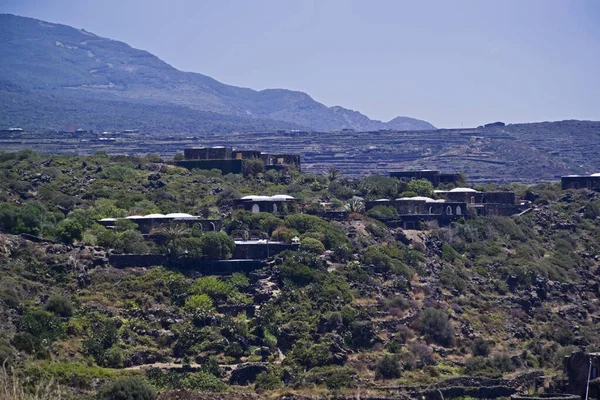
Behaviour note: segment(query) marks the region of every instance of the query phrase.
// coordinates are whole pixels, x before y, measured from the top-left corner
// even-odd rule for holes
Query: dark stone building
[[[589,176],[583,175],[573,175],[565,176],[561,177],[561,185],[563,190],[574,189],[585,189],[583,188],[592,189],[600,188],[600,173],[595,173]]]
[[[137,224],[140,231],[143,235],[148,235],[153,229],[173,223],[186,225],[191,228],[197,226],[204,232],[213,231],[220,231],[222,227],[222,221],[215,219],[204,219],[200,217],[182,213],[173,213],[165,215],[159,214],[151,214],[144,216],[129,216],[125,218],[105,218],[97,221],[102,225],[108,228],[115,227],[116,222],[121,219],[129,220]]]
[[[289,167],[293,167],[300,171],[301,169],[301,157],[297,154],[269,154],[254,150],[234,150],[230,147],[219,146],[210,148],[190,148],[184,149],[184,160],[177,162],[177,165],[188,168],[207,169],[218,169],[222,170],[224,174],[229,173],[241,173],[243,170],[243,161],[255,159],[261,160],[264,164],[266,169],[285,169]]]
[[[230,147],[216,146],[218,147],[206,148],[190,148],[184,149],[184,160],[219,160],[232,159],[232,148]]]
[[[426,197],[419,196],[408,198],[401,198],[393,200],[383,199],[365,202],[365,209],[369,210],[377,206],[383,206],[394,207],[398,212],[399,216],[384,221],[389,227],[400,227],[404,229],[421,229],[423,222],[428,221],[435,221],[442,225],[444,225],[463,217],[467,215],[467,205],[465,202],[447,201],[442,199],[436,200]]]
[[[444,198],[450,201],[459,202],[463,202],[468,204],[468,213],[471,215],[487,215],[508,216],[513,215],[521,211],[520,207],[516,205],[516,196],[514,192],[508,191],[481,192],[470,188],[456,188],[449,191],[436,191],[436,195]]]
[[[568,379],[566,390],[567,393],[574,394],[585,398],[586,390],[588,386],[588,377],[589,379],[589,389],[588,398],[595,399],[600,399],[599,373],[600,369],[600,353],[586,353],[578,351],[565,358],[563,367]]]
[[[253,213],[266,212],[276,214],[291,212],[297,212],[297,200],[291,196],[287,195],[263,196],[256,196],[250,195],[234,201],[234,206],[238,209],[244,209]]]
[[[407,181],[424,179],[430,181],[434,187],[438,187],[441,184],[455,183],[459,180],[460,176],[458,173],[440,173],[439,171],[431,170],[422,170],[420,171],[404,171],[390,172],[390,176],[398,179],[402,181]]]

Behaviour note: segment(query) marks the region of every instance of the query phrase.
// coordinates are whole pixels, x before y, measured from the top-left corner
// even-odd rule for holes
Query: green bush
[[[379,219],[393,218],[398,216],[398,212],[395,207],[379,205],[372,208],[366,213],[368,217]]]
[[[200,239],[199,244],[202,254],[210,258],[219,260],[231,258],[232,255],[235,248],[235,242],[230,236],[223,232],[208,232],[201,236]]]
[[[318,255],[322,254],[325,250],[325,248],[323,244],[318,240],[313,238],[307,237],[302,239],[300,246],[300,250],[305,251],[306,251],[313,254]]]
[[[419,320],[419,327],[422,334],[432,339],[437,343],[444,346],[452,346],[454,343],[454,329],[448,318],[448,316],[444,311],[432,308],[427,308],[422,313]]]
[[[46,310],[60,317],[67,318],[71,317],[73,313],[73,307],[71,302],[69,298],[65,296],[57,295],[52,295],[48,300],[45,307]]]
[[[153,387],[140,377],[129,377],[104,385],[99,391],[96,397],[97,400],[152,400],[156,397],[157,393]]]
[[[472,354],[474,357],[479,356],[485,357],[489,355],[490,349],[490,343],[484,339],[482,338],[477,338],[472,342],[471,346],[471,350]]]
[[[22,319],[22,330],[29,333],[39,339],[44,340],[53,341],[59,336],[64,333],[64,329],[59,319],[55,316],[45,311],[32,309],[28,309],[25,313]]]
[[[501,377],[505,373],[511,372],[515,370],[515,366],[509,356],[503,355],[491,358],[487,358],[479,356],[473,357],[467,360],[465,364],[465,372],[469,375],[476,376]]]
[[[271,372],[264,372],[258,375],[255,382],[255,390],[274,390],[279,388],[283,386],[283,382],[282,382],[280,377],[275,373],[270,371]]]
[[[375,379],[396,379],[401,377],[401,366],[396,357],[389,355],[385,355],[377,361],[375,369]]]
[[[57,224],[56,229],[56,236],[63,242],[67,243],[71,243],[75,240],[81,240],[83,236],[83,229],[82,225],[78,222],[74,220],[70,219],[64,219]]]

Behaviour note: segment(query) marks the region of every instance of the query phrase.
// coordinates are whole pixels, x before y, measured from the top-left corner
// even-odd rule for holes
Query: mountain
[[[81,29],[8,14],[0,14],[0,55],[0,89],[17,86],[32,99],[40,95],[50,95],[68,101],[98,101],[100,118],[106,102],[135,103],[140,107],[178,106],[183,119],[197,119],[199,111],[219,114],[226,123],[244,131],[255,125],[252,120],[259,120],[258,126],[274,125],[281,128],[300,127],[313,130],[326,131],[348,128],[358,130],[399,129],[427,130],[435,128],[427,122],[400,116],[387,123],[370,119],[361,113],[337,106],[328,107],[314,100],[306,93],[282,89],[255,90],[228,85],[202,74],[180,71],[146,51],[135,49],[124,43],[101,37]],[[131,127],[144,121],[133,115],[127,122]],[[96,112],[92,108],[86,115],[91,124]]]

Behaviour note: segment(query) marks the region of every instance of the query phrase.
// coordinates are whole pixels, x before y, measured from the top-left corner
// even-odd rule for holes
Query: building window
[[[260,208],[258,204],[254,204],[252,207],[252,213],[258,213],[260,212]]]
[[[446,214],[448,215],[452,215],[452,208],[449,206],[447,206],[446,210]]]
[[[471,196],[470,202],[472,203],[470,204],[475,204],[475,196]]]
[[[277,213],[278,212],[278,208],[276,203],[274,203],[273,206],[273,213]]]
[[[462,215],[462,211],[460,207],[461,206],[456,206],[456,215]]]
[[[432,208],[432,207],[429,207],[428,213],[431,215],[432,213],[433,215]]]

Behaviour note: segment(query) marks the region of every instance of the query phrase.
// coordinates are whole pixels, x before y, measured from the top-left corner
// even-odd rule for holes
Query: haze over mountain
[[[94,124],[94,120],[106,120],[118,109],[117,118],[113,118],[114,129],[125,123],[130,127],[141,125],[148,129],[147,117],[149,113],[157,121],[154,129],[187,131],[200,130],[254,130],[296,127],[324,131],[348,128],[359,130],[393,129],[398,130],[427,130],[435,128],[427,122],[407,117],[397,117],[387,123],[370,119],[361,113],[338,106],[328,107],[314,100],[306,93],[281,89],[271,89],[259,91],[224,84],[202,74],[180,71],[146,51],[135,49],[124,43],[100,37],[92,33],[67,26],[8,14],[0,14],[0,55],[0,99],[2,103],[3,122],[45,128],[67,123]],[[36,120],[35,110],[42,111]],[[211,125],[201,124],[207,120],[211,121]]]

